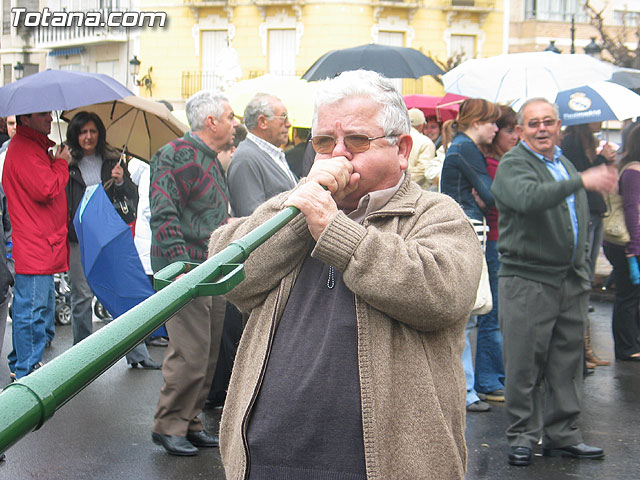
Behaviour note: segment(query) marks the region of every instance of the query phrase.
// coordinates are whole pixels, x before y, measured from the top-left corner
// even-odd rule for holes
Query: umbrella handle
[[[133,131],[137,117],[140,112],[140,110],[136,109],[134,119],[132,123],[131,122],[131,127],[128,135],[124,145],[122,151],[125,152],[129,141]]]

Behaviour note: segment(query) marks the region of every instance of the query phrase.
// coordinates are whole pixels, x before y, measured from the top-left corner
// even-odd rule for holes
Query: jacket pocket
[[[52,253],[64,243],[62,242],[66,242],[66,235],[62,232],[56,232],[49,235],[47,236],[47,240],[51,248]]]

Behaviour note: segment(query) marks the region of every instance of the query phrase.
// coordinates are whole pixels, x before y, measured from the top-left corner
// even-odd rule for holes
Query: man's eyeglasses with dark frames
[[[542,123],[545,127],[549,128],[555,125],[558,121],[557,119],[553,119],[547,118],[548,119],[538,120],[539,119],[530,120],[527,124],[528,127],[533,129],[537,129]]]
[[[351,134],[343,137],[343,141],[346,148],[352,153],[360,153],[366,151],[370,148],[370,143],[375,140],[388,137],[395,137],[398,135],[384,135],[373,137],[369,137],[363,134]],[[334,137],[326,135],[319,135],[312,137],[311,142],[316,153],[325,154],[330,154],[334,149],[338,142]]]

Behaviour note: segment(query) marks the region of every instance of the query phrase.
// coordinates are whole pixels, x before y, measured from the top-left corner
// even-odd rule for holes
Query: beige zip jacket
[[[480,276],[482,255],[478,240],[467,218],[455,202],[447,196],[422,190],[406,176],[406,181],[383,208],[368,215],[361,226],[339,213],[326,228],[316,244],[309,233],[304,218],[301,214],[254,251],[245,263],[246,279],[228,294],[228,299],[250,314],[237,354],[221,423],[221,453],[227,479],[247,479],[249,468],[246,439],[248,422],[267,363],[274,334],[305,255],[311,250],[312,256],[342,271],[345,284],[355,294],[359,374],[367,479],[462,479],[466,469],[465,422],[465,380],[461,359],[464,342],[464,328],[474,303]],[[253,215],[216,230],[210,239],[210,255],[217,253],[233,240],[241,237],[280,211],[289,194],[285,193],[263,204]],[[274,448],[278,448],[278,439],[274,437]]]

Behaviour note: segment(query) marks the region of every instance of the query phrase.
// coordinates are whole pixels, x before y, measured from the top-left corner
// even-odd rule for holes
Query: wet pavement
[[[151,479],[224,479],[218,449],[202,449],[197,457],[171,457],[151,442],[150,435],[154,410],[162,380],[160,371],[129,370],[124,360],[120,361],[56,413],[39,431],[29,434],[7,452],[7,461],[0,463],[0,479],[20,480]],[[546,458],[537,454],[528,468],[507,466],[506,422],[503,404],[493,403],[492,411],[485,413],[472,413],[467,416],[468,480],[527,479],[640,479],[640,440],[636,430],[640,416],[640,363],[614,362],[610,367],[600,367],[586,379],[581,425],[586,443],[603,447],[607,456],[602,461]],[[612,360],[613,356],[610,328],[611,303],[593,302],[596,310],[591,316],[593,343],[600,357]],[[71,347],[71,326],[59,327],[52,348],[46,351],[45,361]],[[7,385],[9,378],[5,359],[10,349],[10,326],[7,327],[0,365],[0,385]],[[206,426],[215,431],[220,411],[207,411],[204,416]],[[159,362],[164,354],[164,348],[150,347],[151,355]]]

